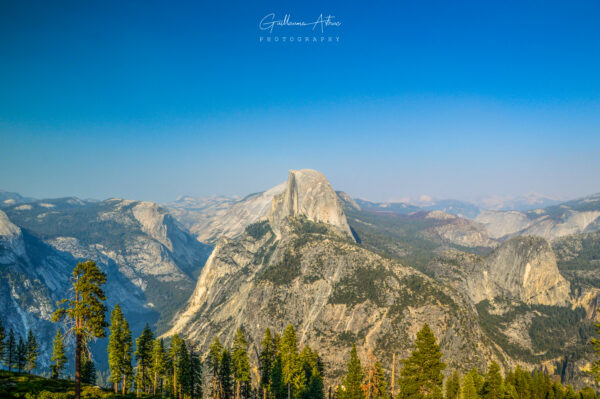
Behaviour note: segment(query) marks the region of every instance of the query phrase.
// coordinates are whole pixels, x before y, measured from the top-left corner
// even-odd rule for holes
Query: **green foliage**
[[[26,367],[29,373],[31,373],[33,369],[37,369],[37,359],[39,355],[38,349],[39,347],[36,339],[34,334],[33,334],[32,330],[29,330],[26,347]]]
[[[15,365],[17,350],[17,345],[12,327],[9,331],[8,337],[6,340],[4,354],[4,363],[9,371],[13,369]]]
[[[258,240],[264,237],[267,233],[272,232],[269,222],[265,220],[266,221],[262,221],[246,226],[245,232],[253,238]]]
[[[460,392],[460,377],[458,371],[454,370],[450,377],[446,380],[446,390],[445,399],[458,399]]]
[[[250,373],[251,369],[250,362],[248,355],[248,344],[241,329],[238,329],[233,343],[232,356],[233,374],[236,385],[236,398],[248,398],[251,392],[250,381]]]
[[[350,353],[350,357],[347,366],[347,371],[342,383],[342,386],[338,393],[339,399],[364,399],[364,392],[362,388],[362,384],[364,376],[360,360],[357,353],[356,346],[353,345]]]
[[[133,348],[132,337],[128,322],[124,317],[118,302],[111,313],[111,320],[109,341],[108,348],[108,360],[110,372],[110,380],[114,385],[115,392],[117,392],[119,383],[122,383],[121,390],[123,394],[127,391],[133,371],[132,364],[132,356]]]
[[[266,268],[257,278],[258,281],[269,281],[278,286],[287,285],[291,284],[301,273],[301,256],[299,253],[295,253],[288,249],[284,254],[281,261]]]
[[[16,367],[19,373],[20,373],[25,369],[27,360],[27,347],[24,342],[22,338],[23,337],[19,337],[16,354]]]
[[[53,350],[51,358],[52,366],[52,378],[57,379],[59,378],[61,373],[65,366],[67,360],[65,352],[64,339],[63,335],[61,332],[60,328],[58,328],[54,339],[53,340]]]
[[[261,343],[261,349],[259,357],[259,364],[261,375],[261,387],[269,389],[271,385],[271,375],[273,367],[275,361],[276,351],[275,343],[269,328],[267,328],[264,335],[263,339]]]
[[[143,392],[149,392],[150,381],[149,370],[151,366],[151,362],[154,336],[147,322],[140,336],[136,340],[136,348],[135,355],[137,362],[137,372],[138,374],[136,382],[139,390],[141,388]]]
[[[219,370],[218,378],[220,389],[220,399],[231,399],[233,394],[232,379],[232,371],[231,356],[229,351],[226,348],[222,353],[220,365]]]
[[[488,368],[488,370],[486,374],[482,391],[482,399],[502,399],[504,396],[504,388],[502,376],[500,373],[500,367],[496,362],[492,362]]]
[[[475,383],[472,373],[467,373],[463,379],[460,394],[460,399],[478,399],[479,397]]]
[[[381,265],[366,266],[359,266],[354,272],[349,275],[344,277],[334,286],[332,295],[330,297],[329,302],[333,304],[345,304],[350,306],[354,306],[369,300],[379,306],[384,306],[384,296],[380,294],[387,287],[386,279],[393,275]]]
[[[6,333],[5,329],[1,320],[0,321],[0,365],[2,362],[3,364],[6,345],[5,341],[6,337]]]
[[[403,365],[399,385],[401,389],[399,399],[430,398],[442,398],[443,378],[442,372],[446,366],[441,360],[442,353],[433,333],[426,323],[418,333],[415,343],[415,349],[410,356],[402,361]]]
[[[162,339],[154,339],[151,357],[151,364],[150,371],[152,379],[153,394],[156,395],[159,384],[166,375],[167,367],[167,356]]]
[[[280,353],[282,361],[283,381],[288,387],[292,389],[292,394],[294,398],[298,398],[306,386],[306,376],[303,370],[299,357],[297,339],[296,333],[294,327],[290,324],[285,330],[280,343]]]

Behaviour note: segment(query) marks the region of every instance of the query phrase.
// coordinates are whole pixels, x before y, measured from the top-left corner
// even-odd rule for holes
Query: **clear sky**
[[[600,1],[426,1],[422,0],[266,1],[23,1],[0,1],[0,188],[35,197],[79,196],[103,199],[111,196],[167,202],[181,195],[242,195],[263,190],[286,179],[288,169],[311,168],[324,172],[335,188],[372,200],[390,200],[422,194],[467,199],[485,195],[515,195],[535,191],[552,196],[571,197],[600,192]],[[292,21],[315,21],[320,14],[334,16],[342,25],[324,27],[324,36],[340,37],[337,43],[259,42],[270,34],[259,29],[259,21],[271,12],[279,19],[288,13]],[[322,36],[309,27],[279,26],[270,36]]]

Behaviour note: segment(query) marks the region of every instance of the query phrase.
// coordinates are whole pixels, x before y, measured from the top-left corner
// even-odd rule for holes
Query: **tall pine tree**
[[[446,384],[446,399],[458,399],[460,392],[460,377],[457,370],[454,370],[451,376],[447,379]]]
[[[26,366],[27,356],[27,347],[25,343],[22,338],[23,337],[19,337],[16,354],[16,364],[18,372],[20,373],[24,370]]]
[[[33,334],[32,330],[29,330],[26,346],[27,346],[26,363],[27,372],[32,373],[33,369],[37,368],[37,359],[39,355],[38,347],[39,348],[36,338],[34,334]]]
[[[297,338],[294,327],[290,324],[285,330],[280,343],[280,351],[283,369],[283,378],[288,390],[288,396],[291,397],[298,398],[298,396],[304,389],[306,385],[305,375],[303,371],[301,363],[299,361],[299,355],[298,351]]]
[[[441,360],[442,353],[433,333],[426,323],[421,330],[417,333],[415,344],[415,349],[409,357],[403,360],[403,365],[399,382],[400,388],[400,399],[415,399],[426,398],[437,399],[442,398],[443,376],[442,372],[446,366]]]
[[[4,362],[7,367],[7,370],[11,371],[15,366],[15,362],[17,350],[17,345],[12,327],[9,331],[8,338],[6,339],[5,350]]]
[[[213,398],[220,399],[220,395],[221,391],[219,381],[219,373],[224,349],[219,340],[218,337],[215,336],[209,350],[207,361],[207,363],[211,379],[211,394]]]
[[[498,364],[494,360],[490,365],[486,374],[483,387],[482,395],[483,399],[502,399],[504,395],[504,389],[502,376],[500,372],[500,368]]]
[[[475,383],[473,379],[473,373],[467,373],[463,379],[460,394],[460,399],[478,399],[479,397]]]
[[[225,349],[222,354],[220,366],[219,371],[219,375],[220,399],[231,399],[233,395],[232,384],[232,364],[231,356],[228,350]]]
[[[150,368],[154,336],[147,322],[140,336],[136,340],[136,348],[135,355],[137,362],[137,368],[138,376],[137,380],[138,396],[140,389],[145,393],[148,393],[150,384],[148,372]]]
[[[339,393],[339,399],[364,399],[364,392],[362,386],[364,375],[360,360],[357,353],[356,345],[353,344],[350,354],[350,357],[347,366],[347,371],[342,383],[342,387]]]
[[[52,365],[52,378],[57,379],[60,377],[60,374],[64,368],[67,361],[65,350],[63,334],[61,332],[58,328],[55,337],[53,340],[53,350],[51,359]]]
[[[271,375],[276,353],[275,343],[272,336],[269,328],[267,328],[261,343],[261,350],[259,355],[259,359],[260,377],[261,375],[260,384],[263,392],[263,399],[266,399],[267,393],[271,385]]]
[[[248,345],[242,330],[238,329],[233,343],[232,354],[233,374],[236,386],[235,397],[237,399],[243,398],[246,399],[250,396],[250,361],[248,355]]]
[[[106,276],[93,261],[89,260],[78,264],[73,271],[73,297],[61,301],[61,305],[53,315],[53,320],[58,321],[66,317],[73,321],[73,332],[75,336],[75,399],[80,399],[80,392],[81,362],[82,352],[91,339],[105,337],[105,327],[108,325],[105,320],[106,305],[104,305],[105,295],[101,287],[106,283]]]
[[[156,395],[159,384],[160,381],[165,374],[167,366],[166,351],[165,353],[164,345],[162,339],[155,339],[153,345],[150,371],[152,375],[153,384],[153,395]]]

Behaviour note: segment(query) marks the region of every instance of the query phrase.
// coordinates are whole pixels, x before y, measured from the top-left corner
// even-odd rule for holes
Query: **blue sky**
[[[120,197],[168,202],[180,195],[241,195],[266,189],[286,179],[288,169],[311,168],[323,171],[335,187],[358,197],[385,200],[428,194],[436,197],[470,199],[486,195],[515,195],[535,191],[551,196],[574,197],[600,191],[600,4],[596,1],[559,2],[487,1],[452,2],[414,1],[243,1],[35,2],[3,1],[0,9],[0,188],[36,197],[76,196],[97,198]],[[270,12],[281,18],[287,13],[296,21],[314,21],[320,14],[333,15],[342,26],[326,28],[325,35],[339,36],[339,43],[260,43],[259,21]],[[276,27],[273,36],[313,36],[309,27]]]

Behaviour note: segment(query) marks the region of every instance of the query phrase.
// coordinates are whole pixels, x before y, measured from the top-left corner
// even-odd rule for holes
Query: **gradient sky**
[[[0,188],[35,197],[77,196],[98,198],[119,197],[167,202],[181,195],[242,195],[266,189],[286,179],[288,169],[311,168],[324,172],[334,187],[356,196],[381,201],[425,194],[443,198],[471,199],[486,195],[516,195],[534,191],[552,196],[571,197],[600,192],[600,2],[452,1],[261,1],[16,1],[0,1]],[[333,14],[342,26],[326,28],[325,35],[340,36],[340,43],[260,43],[259,19],[273,11],[278,18],[289,12],[293,20],[315,21],[319,14]],[[310,28],[279,27],[271,36],[312,35]]]

